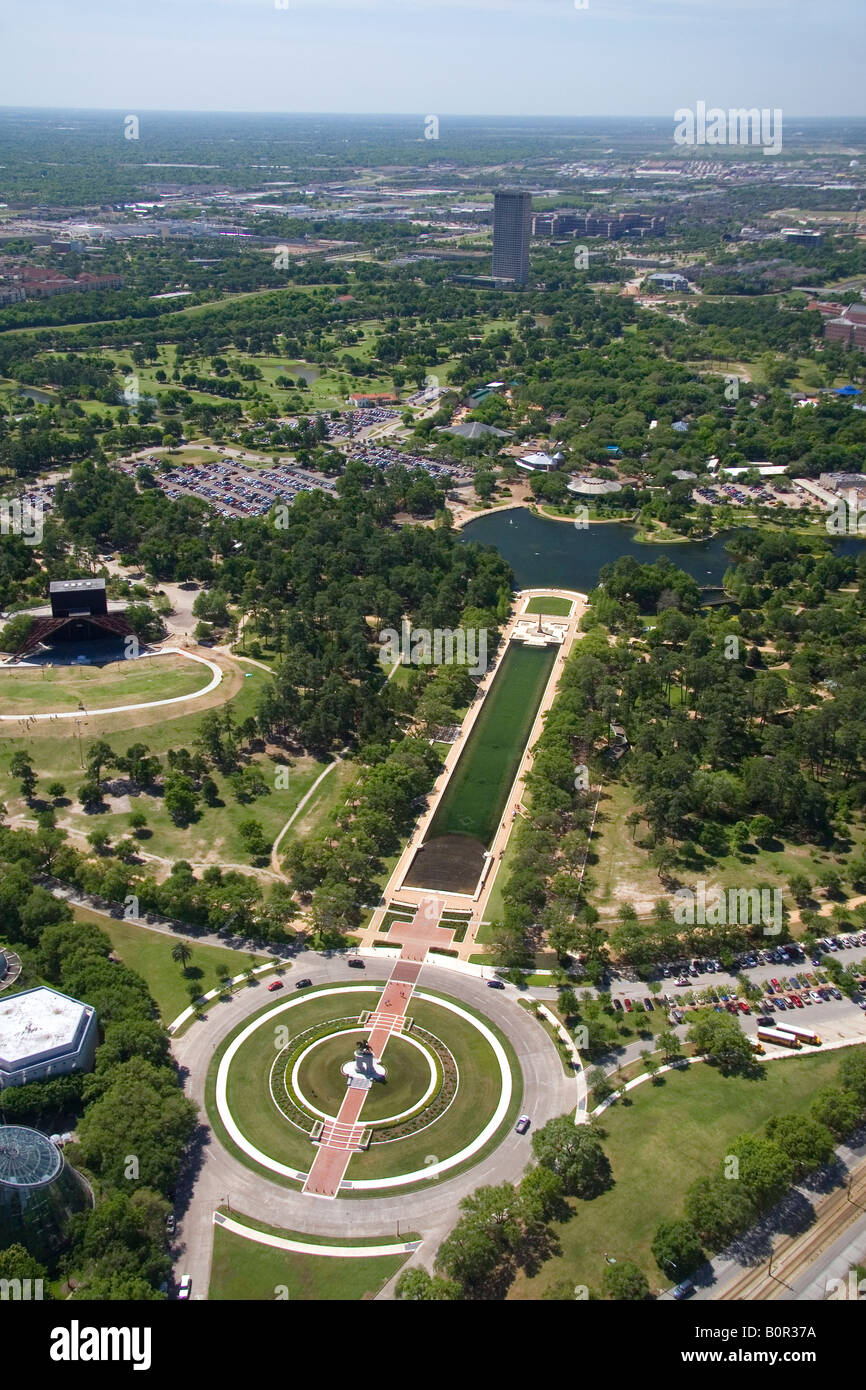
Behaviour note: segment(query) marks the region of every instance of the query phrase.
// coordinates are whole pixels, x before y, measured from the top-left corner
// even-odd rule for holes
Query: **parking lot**
[[[716,960],[682,960],[662,965],[656,975],[662,989],[653,995],[644,981],[615,976],[611,985],[611,999],[616,1011],[632,1014],[638,1004],[652,1011],[663,1009],[674,1027],[686,1026],[697,1009],[710,1009],[735,1015],[746,1033],[756,1035],[759,1017],[772,1017],[773,1027],[784,1028],[787,1023],[816,1029],[824,1042],[843,1041],[859,1035],[866,1042],[866,933],[846,933],[834,938],[823,938],[827,949],[817,948],[813,954],[796,944],[761,949],[740,958],[729,971]],[[853,1001],[834,985],[822,962],[831,957],[861,975],[861,990]],[[763,991],[760,1000],[742,1000],[737,993],[737,978],[740,974]]]
[[[334,483],[315,474],[287,465],[266,469],[253,469],[233,459],[225,459],[199,465],[178,465],[169,472],[158,471],[154,475],[162,491],[170,498],[175,499],[183,495],[194,496],[210,504],[224,517],[255,516],[267,514],[275,504],[292,502],[300,493],[321,490],[335,495]],[[141,461],[117,464],[122,472],[134,476],[141,465]],[[152,466],[162,462],[153,455],[143,461]]]

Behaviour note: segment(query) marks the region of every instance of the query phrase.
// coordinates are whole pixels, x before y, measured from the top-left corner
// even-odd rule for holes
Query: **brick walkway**
[[[370,1029],[368,1041],[376,1061],[380,1062],[389,1038],[403,1030],[407,1009],[430,945],[449,946],[454,931],[419,923],[417,917],[407,940],[366,1026]],[[361,1121],[363,1106],[369,1091],[348,1087],[337,1117],[324,1123],[316,1155],[303,1188],[304,1194],[331,1199],[337,1196],[353,1153],[360,1151],[365,1127]]]

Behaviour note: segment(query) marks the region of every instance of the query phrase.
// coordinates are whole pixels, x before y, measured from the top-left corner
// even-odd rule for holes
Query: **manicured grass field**
[[[557,653],[554,647],[533,648],[512,642],[508,648],[433,819],[426,841],[438,836],[462,834],[477,838],[487,846],[491,841],[501,817]]]
[[[347,1176],[353,1180],[373,1178],[420,1168],[431,1153],[441,1160],[461,1150],[489,1121],[499,1101],[501,1084],[499,1068],[490,1045],[470,1023],[427,1002],[413,999],[410,1011],[417,1025],[431,1032],[449,1047],[457,1063],[460,1079],[457,1095],[447,1111],[426,1129],[398,1141],[372,1145],[368,1151],[353,1156]],[[487,1021],[508,1054],[516,1091],[520,1091],[520,1071],[510,1043]],[[388,1051],[383,1060],[388,1063]]]
[[[430,1085],[430,1069],[426,1056],[404,1039],[392,1037],[388,1042],[384,1064],[387,1072],[385,1080],[374,1084],[365,1101],[363,1114],[365,1121],[385,1118],[409,1110],[420,1102]],[[354,1046],[366,1035],[360,1033],[326,1039],[319,1043],[299,1067],[297,1087],[303,1097],[318,1109],[335,1117],[346,1094],[346,1079],[341,1070],[343,1064],[352,1060]]]
[[[236,1054],[229,1073],[227,1096],[229,1107],[238,1125],[250,1140],[265,1153],[302,1171],[307,1171],[315,1155],[315,1149],[303,1132],[288,1121],[273,1103],[268,1087],[270,1069],[275,1057],[275,1027],[285,1027],[291,1037],[305,1029],[336,1018],[356,1019],[361,1012],[374,1008],[379,992],[371,990],[349,995],[341,994],[312,999],[295,1009],[274,1015],[274,1026],[264,1025],[246,1041]],[[218,1060],[225,1049],[225,1045],[217,1051],[209,1077],[208,1092],[214,1082]],[[281,1181],[277,1174],[268,1174],[272,1181]]]
[[[615,1186],[591,1202],[572,1201],[573,1219],[554,1228],[562,1244],[562,1255],[546,1262],[535,1277],[519,1276],[509,1296],[522,1299],[539,1299],[550,1285],[565,1278],[600,1290],[606,1252],[619,1259],[632,1258],[645,1270],[652,1289],[668,1288],[671,1281],[657,1268],[649,1247],[659,1222],[681,1216],[685,1192],[693,1181],[719,1164],[731,1141],[742,1132],[759,1130],[773,1114],[806,1111],[816,1090],[835,1079],[839,1063],[838,1052],[792,1058],[765,1064],[756,1080],[724,1076],[711,1066],[701,1063],[683,1072],[668,1072],[657,1085],[646,1083],[632,1092],[632,1106],[614,1105],[600,1122],[607,1135],[602,1141],[611,1162]]]
[[[73,711],[83,704],[86,711],[96,713],[102,708],[186,696],[205,688],[212,680],[212,673],[200,664],[172,654],[137,659],[121,660],[99,667],[88,667],[47,665],[3,669],[0,675],[0,700],[5,714],[22,714]]]
[[[461,1079],[455,1099],[441,1117],[416,1134],[384,1143],[374,1143],[368,1151],[352,1157],[348,1177],[352,1180],[374,1178],[421,1168],[431,1153],[443,1160],[465,1147],[490,1119],[498,1103],[500,1092],[499,1067],[490,1044],[468,1022],[429,1002],[413,1000],[411,1012],[418,1025],[435,1034],[453,1052]],[[363,1010],[372,1008],[378,997],[378,989],[350,994],[325,995],[274,1017],[274,1025],[265,1024],[236,1052],[228,1077],[227,1100],[236,1122],[249,1139],[265,1153],[304,1172],[308,1170],[316,1151],[304,1133],[286,1119],[270,1098],[268,1078],[275,1054],[275,1028],[285,1026],[290,1037],[327,1020],[346,1018],[352,1024]],[[216,1132],[233,1152],[238,1152],[227,1137],[213,1105],[217,1068],[230,1038],[218,1048],[210,1068],[207,1085],[208,1109]],[[514,1080],[514,1094],[509,1117],[520,1103],[523,1091],[518,1063],[510,1043],[487,1021],[507,1053]],[[394,1057],[390,1041],[384,1057],[385,1066],[394,1065]],[[269,1180],[286,1185],[291,1181],[269,1173]],[[260,1171],[252,1161],[239,1154],[245,1165]],[[391,1113],[394,1107],[390,1101],[382,1113]],[[343,1054],[347,1059],[351,1050],[343,1045]]]
[[[561,597],[553,596],[536,596],[531,599],[524,611],[525,614],[539,614],[547,616],[568,616],[571,612],[573,601]]]
[[[162,1021],[167,1024],[179,1015],[190,1003],[187,988],[189,981],[196,980],[203,994],[218,985],[217,967],[224,964],[233,976],[241,973],[249,964],[248,953],[194,942],[184,938],[193,953],[186,972],[171,957],[171,951],[180,938],[123,921],[116,921],[84,908],[72,907],[76,920],[93,922],[108,934],[115,952],[128,967],[143,977],[157,1005]],[[264,958],[257,958],[256,964],[263,964]]]
[[[287,1289],[289,1301],[357,1301],[376,1294],[400,1269],[408,1256],[402,1255],[362,1258],[345,1258],[296,1254],[261,1245],[216,1226],[214,1230],[214,1241],[209,1298],[216,1301],[274,1301],[278,1290]]]

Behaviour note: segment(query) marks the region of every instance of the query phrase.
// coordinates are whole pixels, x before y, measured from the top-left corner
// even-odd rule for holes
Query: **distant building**
[[[847,346],[866,348],[866,304],[851,304],[837,317],[825,321],[824,336],[826,340],[843,342]]]
[[[531,232],[532,204],[531,194],[527,191],[510,190],[496,192],[494,200],[493,251],[492,274],[494,278],[503,278],[512,280],[518,284],[526,284],[529,278],[530,263],[529,254]]]
[[[690,470],[681,469],[672,470],[671,476],[678,481],[690,481],[696,479],[697,474]]]
[[[812,230],[801,228],[782,228],[780,234],[783,240],[791,243],[817,247],[823,244],[823,232],[819,230]]]
[[[558,452],[554,456],[544,452],[534,452],[517,459],[517,466],[530,471],[548,472],[557,469],[565,456]]]
[[[648,276],[648,280],[652,285],[669,292],[676,292],[687,293],[691,292],[691,284],[684,276],[675,272],[657,272]]]
[[[56,643],[77,643],[115,637],[131,636],[133,629],[123,613],[109,613],[107,606],[106,580],[96,579],[53,581],[49,584],[52,616],[36,618],[25,641],[15,654],[16,659],[31,653],[41,645],[52,645]]]
[[[560,211],[539,213],[534,216],[532,228],[534,236],[561,236],[566,235],[599,237],[609,240],[615,240],[627,236],[663,236],[665,231],[665,220],[663,216],[634,212],[625,212],[606,214],[583,213],[570,209]]]
[[[834,473],[822,473],[819,478],[820,485],[835,492],[852,488],[860,489],[866,486],[866,477],[861,473],[832,472]]]
[[[513,437],[513,432],[504,430],[476,421],[452,426],[437,427],[437,431],[470,441],[492,436],[505,439]]]
[[[76,1071],[92,1069],[97,1039],[97,1017],[94,1008],[46,987],[38,987],[0,999],[0,1090]]]
[[[577,474],[568,485],[568,491],[580,496],[594,497],[619,493],[622,489],[622,484],[616,481],[593,478]]]

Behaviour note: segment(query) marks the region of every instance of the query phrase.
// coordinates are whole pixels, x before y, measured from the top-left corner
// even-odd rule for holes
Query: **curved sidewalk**
[[[213,1224],[256,1243],[289,1252],[308,1255],[341,1258],[367,1258],[412,1253],[420,1247],[422,1241],[359,1246],[316,1244],[275,1236],[244,1224],[215,1210],[213,1214]]]
[[[136,659],[153,658],[166,654],[177,654],[207,666],[213,675],[208,685],[190,694],[152,701],[147,701],[116,707],[102,707],[84,710],[80,709],[60,712],[1,714],[0,721],[49,721],[57,719],[79,719],[83,716],[100,716],[131,712],[167,706],[199,699],[211,693],[222,682],[223,672],[217,664],[192,652],[176,647],[165,647],[158,652],[144,653]]]

